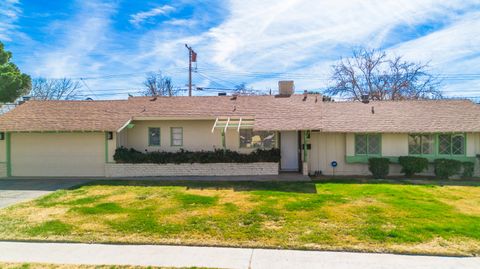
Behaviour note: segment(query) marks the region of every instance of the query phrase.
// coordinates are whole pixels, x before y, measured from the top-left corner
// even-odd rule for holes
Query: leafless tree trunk
[[[363,96],[368,96],[370,100],[390,100],[413,99],[432,99],[441,98],[440,83],[438,79],[427,72],[428,64],[416,63],[405,61],[400,57],[390,59],[385,52],[375,50],[359,49],[353,51],[353,58],[342,58],[336,65],[332,66],[332,73],[331,78],[333,85],[325,93],[334,96],[346,97],[353,100],[361,100]]]
[[[79,91],[81,87],[80,83],[67,78],[59,79],[53,79],[37,78],[32,81],[32,89],[30,94],[34,100],[70,100],[77,99]]]
[[[177,95],[181,91],[173,86],[171,78],[162,75],[160,71],[157,73],[149,73],[146,78],[144,82],[145,89],[144,90],[144,96],[172,96]]]

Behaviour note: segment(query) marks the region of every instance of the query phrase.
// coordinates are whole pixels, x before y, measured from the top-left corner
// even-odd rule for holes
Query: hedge
[[[398,160],[399,164],[403,167],[402,168],[401,172],[405,174],[406,177],[411,177],[415,175],[415,173],[420,173],[427,169],[428,169],[428,159],[420,157],[410,156],[402,156],[398,158]]]
[[[369,169],[372,174],[374,178],[378,179],[385,178],[389,173],[390,160],[387,158],[370,158],[368,159],[369,165]]]
[[[114,159],[117,163],[159,163],[157,164],[173,163],[177,164],[184,163],[242,163],[265,162],[280,162],[280,150],[276,149],[264,150],[258,149],[248,154],[243,154],[229,150],[201,151],[194,152],[190,151],[186,151],[182,149],[176,152],[168,152],[160,151],[143,153],[132,148],[128,149],[124,147],[116,148]]]
[[[450,177],[459,173],[462,167],[462,162],[458,161],[459,160],[441,159],[435,159],[434,162],[434,171],[436,176],[441,178],[445,178],[447,179]]]
[[[467,162],[462,162],[463,170],[462,177],[466,178],[470,178],[473,177],[474,173],[474,162],[473,162],[465,161]]]

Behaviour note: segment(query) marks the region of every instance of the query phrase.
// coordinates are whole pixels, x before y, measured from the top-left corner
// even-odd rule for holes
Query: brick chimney
[[[290,81],[279,81],[278,83],[279,95],[284,96],[289,96],[293,94],[295,89],[294,82],[293,80],[288,80]]]

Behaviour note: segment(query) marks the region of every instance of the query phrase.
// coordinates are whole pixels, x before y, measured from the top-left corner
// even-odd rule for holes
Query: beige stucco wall
[[[12,176],[104,176],[105,172],[105,133],[13,133],[11,136],[11,144]]]
[[[406,134],[390,134],[386,133],[388,134],[382,134],[382,156],[407,156],[408,154],[408,135]]]
[[[312,132],[311,140],[312,148],[309,157],[309,168],[310,174],[320,170],[324,174],[329,175],[333,175],[333,169],[330,164],[334,159],[339,164],[335,170],[335,175],[369,175],[368,164],[362,164],[346,163],[345,156],[355,156],[354,134],[350,133],[345,134],[341,133],[320,133]],[[389,157],[408,156],[408,134],[391,134],[387,133],[382,135],[382,156]],[[480,133],[467,133],[467,147],[466,156],[473,157],[480,153]],[[401,167],[397,164],[391,164],[390,171],[390,175],[401,175]],[[475,174],[480,177],[480,169],[478,160],[476,160]],[[433,175],[433,167],[431,164],[429,170],[420,175]]]
[[[221,129],[216,129],[212,134],[211,130],[215,122],[214,120],[178,120],[174,121],[133,121],[134,127],[130,129],[126,129],[119,134],[119,139],[118,146],[123,146],[129,148],[133,148],[142,152],[146,150],[151,151],[177,151],[182,148],[186,150],[195,151],[221,149],[222,145]],[[234,150],[247,153],[253,149],[240,149],[239,132],[234,128],[228,128],[226,134],[226,145],[228,149]],[[160,134],[161,146],[148,146],[148,127],[160,127]],[[170,127],[183,127],[183,146],[171,146],[171,136]]]
[[[5,163],[0,163],[0,178],[5,177],[7,177],[7,164]]]
[[[0,140],[0,163],[2,163],[6,162],[6,139],[2,140]]]
[[[408,134],[392,134],[386,133],[381,135],[381,139],[382,143],[381,146],[382,152],[382,156],[404,156],[408,155]],[[348,134],[344,134],[346,138],[346,156],[355,156],[355,134],[351,133],[346,133]],[[343,135],[342,133],[338,135]]]

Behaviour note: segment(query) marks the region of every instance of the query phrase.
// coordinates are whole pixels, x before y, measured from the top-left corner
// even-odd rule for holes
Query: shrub
[[[384,178],[389,174],[389,168],[390,160],[387,158],[370,158],[368,159],[369,165],[369,169],[373,176],[373,177],[377,179]]]
[[[114,156],[114,160],[119,163],[157,163],[161,164],[168,163],[173,163],[177,164],[182,163],[241,163],[264,162],[280,162],[280,150],[278,149],[263,150],[259,149],[248,154],[243,154],[230,150],[200,151],[196,152],[186,151],[182,149],[176,152],[149,152],[143,153],[132,148],[130,149],[122,147],[116,149]]]
[[[427,169],[428,169],[428,159],[420,157],[408,156],[402,156],[398,158],[399,163],[402,167],[402,168],[401,172],[405,174],[405,176],[410,177],[412,177],[415,173],[419,173]]]
[[[445,178],[447,179],[452,176],[459,173],[462,166],[461,162],[457,160],[443,159],[435,159],[434,162],[434,171],[436,176],[441,178]]]
[[[466,178],[470,178],[473,177],[474,171],[474,162],[473,162],[465,161],[467,162],[462,162],[463,170],[462,177]]]

